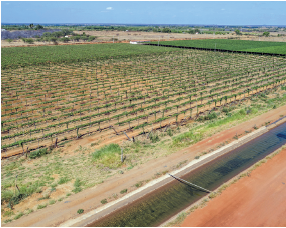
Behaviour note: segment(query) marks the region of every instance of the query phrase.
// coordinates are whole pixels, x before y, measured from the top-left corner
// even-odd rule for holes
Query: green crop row
[[[258,41],[238,40],[216,39],[207,39],[205,40],[190,40],[168,41],[163,41],[159,43],[162,45],[168,45],[177,46],[192,47],[212,49],[216,49],[229,50],[237,51],[256,52],[266,53],[281,54],[286,54],[286,43],[284,42],[274,42]],[[154,42],[152,43],[156,44],[158,43]]]
[[[142,45],[138,45],[122,44],[98,44],[76,45],[50,46],[26,47],[16,47],[2,48],[1,59],[1,69],[13,68],[30,66],[37,65],[45,65],[50,64],[65,63],[88,62],[93,60],[100,59],[120,58],[143,55],[148,54],[148,55],[153,54],[161,53],[175,50],[169,49],[163,49],[159,47],[147,47]]]

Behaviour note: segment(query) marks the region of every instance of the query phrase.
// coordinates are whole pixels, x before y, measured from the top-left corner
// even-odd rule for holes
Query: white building
[[[149,40],[143,40],[139,41],[130,41],[130,44],[140,44],[150,42]]]

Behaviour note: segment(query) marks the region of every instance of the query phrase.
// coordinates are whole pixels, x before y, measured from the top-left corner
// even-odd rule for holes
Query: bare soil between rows
[[[210,201],[206,207],[197,210],[189,215],[182,224],[183,227],[265,227],[285,227],[286,225],[286,171],[286,149],[285,149],[266,163],[251,172],[251,175],[240,180],[225,190],[221,195]]]
[[[185,160],[191,161],[196,156],[202,152],[218,148],[216,147],[227,140],[231,141],[236,134],[243,134],[247,130],[253,130],[253,126],[255,125],[259,127],[265,124],[265,122],[272,121],[279,119],[281,115],[286,115],[286,106],[281,107],[270,111],[245,122],[224,131],[220,132],[189,147],[165,157],[152,160],[147,163],[137,166],[123,174],[116,174],[115,176],[111,177],[98,186],[85,190],[77,194],[71,196],[66,200],[34,212],[30,214],[3,226],[11,227],[12,226],[57,226],[68,220],[79,216],[76,211],[83,208],[85,213],[103,205],[99,202],[103,199],[112,197],[112,194],[120,192],[123,189],[133,189],[129,186],[134,186],[139,181],[151,179],[156,173],[165,171]]]

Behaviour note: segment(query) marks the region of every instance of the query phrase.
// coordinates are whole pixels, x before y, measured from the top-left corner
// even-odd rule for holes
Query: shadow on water
[[[193,187],[177,179],[170,183],[154,191],[126,206],[104,218],[96,221],[89,226],[123,226],[134,227],[156,226],[162,223],[182,210],[206,195],[207,193]],[[194,184],[206,189],[213,190],[266,156],[286,143],[286,123],[285,123],[269,131],[263,135],[220,157],[181,177],[183,179]]]

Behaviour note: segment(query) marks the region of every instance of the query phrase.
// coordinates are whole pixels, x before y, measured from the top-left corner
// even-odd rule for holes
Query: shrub
[[[141,181],[135,184],[135,185],[137,188],[142,186],[143,183]]]
[[[119,192],[122,194],[123,194],[127,192],[127,189],[124,189]]]
[[[85,211],[83,209],[79,209],[77,212],[79,214],[81,214]]]
[[[110,168],[115,168],[121,165],[120,155],[121,153],[121,149],[119,145],[117,144],[110,144],[108,145],[107,145],[98,150],[97,150],[93,153],[92,154],[92,159],[93,161],[97,161],[100,160],[100,163]]]
[[[223,111],[226,115],[229,111],[229,109],[225,107],[222,109],[222,113]]]
[[[31,38],[27,38],[26,40],[25,38],[25,42],[29,44],[33,44],[34,42],[35,41]]]
[[[80,178],[77,178],[74,184],[75,189],[72,190],[72,192],[77,193],[82,191],[82,188],[80,187],[82,183],[81,182],[79,179]]]
[[[105,156],[112,154],[112,155],[115,154],[120,154],[121,150],[119,145],[117,144],[112,144],[114,143],[107,145],[96,151],[92,154],[92,156],[93,160],[97,160],[103,158]]]
[[[80,187],[81,186],[81,182],[79,178],[77,178],[74,184],[74,187]]]
[[[28,194],[19,194],[15,196],[13,196],[13,193],[11,197],[9,200],[8,206],[11,210],[12,208],[12,206],[18,204],[20,201],[28,196]],[[1,203],[2,201],[3,200],[5,199],[2,199],[1,197]],[[5,201],[8,199],[7,197],[5,200]]]
[[[182,212],[177,216],[176,221],[178,223],[179,223],[183,222],[186,217],[187,217],[187,213],[186,212]]]
[[[9,211],[5,211],[3,216],[5,217],[9,216],[8,217],[15,214],[14,213],[12,210],[7,210]]]
[[[167,133],[170,137],[173,136],[173,133],[172,129],[169,128],[167,131]]]
[[[46,154],[48,154],[48,152],[47,148],[43,148],[45,149],[40,149],[32,152],[30,153],[29,158],[34,159],[38,157],[40,157]]]
[[[246,115],[246,113],[245,109],[241,109],[239,112],[240,115]]]
[[[215,192],[213,192],[209,194],[209,198],[211,199],[216,197],[217,193]]]
[[[4,221],[4,223],[8,223],[12,221],[11,219],[8,219]]]
[[[29,210],[25,213],[28,214],[29,214],[33,212],[35,210],[31,209],[27,209]]]
[[[180,135],[173,137],[173,146],[186,144],[189,145],[191,142],[192,144],[197,142],[201,140],[203,137],[202,133],[196,134],[194,134],[191,130],[190,132],[186,132]]]
[[[47,207],[47,204],[43,204],[45,205],[39,205],[38,204],[37,209],[41,209]]]
[[[16,220],[23,216],[24,214],[21,212],[15,216],[14,219]]]
[[[102,205],[103,204],[106,204],[107,203],[107,199],[105,199],[101,200]]]
[[[150,136],[150,141],[151,139],[152,143],[156,143],[156,142],[160,141],[160,139],[158,135],[159,134],[154,133],[156,134],[151,133]]]
[[[217,114],[214,112],[211,113],[205,116],[200,116],[198,119],[198,121],[203,122],[201,121],[210,120],[217,118]]]
[[[60,186],[60,184],[64,184],[70,181],[67,177],[61,177],[58,183]]]
[[[72,190],[72,192],[77,193],[82,191],[82,188],[80,187],[76,187],[76,188]]]

